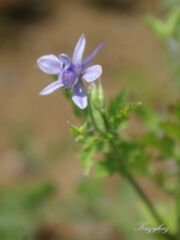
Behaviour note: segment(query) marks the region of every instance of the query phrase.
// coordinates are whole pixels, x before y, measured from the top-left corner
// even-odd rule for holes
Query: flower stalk
[[[90,118],[94,127],[99,134],[105,134],[105,132],[107,132],[111,132],[113,135],[112,139],[108,142],[112,150],[115,154],[113,155],[116,155],[116,160],[117,166],[119,169],[119,163],[123,169],[124,168],[122,164],[119,160],[121,156],[116,145],[116,141],[118,141],[117,137],[120,138],[120,137],[116,132],[112,131],[111,130],[111,126],[106,115],[105,109],[104,108],[100,110],[101,116],[104,122],[105,130],[103,133],[99,128],[93,113],[91,106],[91,98],[89,98],[89,110]],[[164,224],[164,221],[158,213],[153,204],[147,195],[129,171],[126,169],[121,175],[124,177],[133,188],[145,205],[152,215],[155,220],[159,225]],[[176,237],[170,233],[167,232],[164,236],[165,239],[170,240],[180,240],[179,235],[179,231],[177,236],[178,237]],[[177,206],[178,212],[180,209],[179,194],[177,197]],[[178,227],[180,223],[180,218],[178,218]],[[179,166],[180,167],[180,163]],[[180,172],[180,168],[179,169]]]

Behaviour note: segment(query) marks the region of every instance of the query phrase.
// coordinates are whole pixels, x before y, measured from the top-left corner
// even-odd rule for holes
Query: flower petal
[[[67,70],[63,71],[62,72],[62,82],[65,88],[72,88],[70,87],[74,86],[78,79],[76,72],[72,69]]]
[[[91,82],[95,80],[101,76],[102,72],[102,67],[99,65],[94,65],[86,69],[82,77],[85,81],[90,82]]]
[[[74,50],[73,56],[72,58],[72,62],[75,64],[80,64],[82,59],[83,53],[85,48],[86,42],[84,34],[82,34],[78,41]]]
[[[47,95],[52,93],[56,90],[63,86],[63,84],[62,84],[58,81],[56,81],[52,83],[42,90],[39,94],[42,95]]]
[[[72,99],[75,104],[81,109],[85,109],[87,106],[87,96],[86,91],[83,86],[81,82],[82,81],[78,81],[75,85],[73,89],[73,94]]]
[[[59,74],[61,70],[61,65],[60,61],[57,56],[51,55],[46,55],[41,57],[37,60],[37,64],[40,69],[44,72],[50,74]]]
[[[100,49],[104,47],[104,45],[102,42],[89,56],[84,59],[82,63],[82,67],[84,67],[88,65],[93,59],[97,54],[98,53]]]

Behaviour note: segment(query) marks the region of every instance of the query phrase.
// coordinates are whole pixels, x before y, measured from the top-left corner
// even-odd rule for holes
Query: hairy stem
[[[157,224],[161,225],[165,223],[164,222],[163,220],[157,212],[153,204],[150,200],[146,194],[135,179],[131,175],[127,173],[125,176],[125,177],[127,180],[138,194],[149,210],[154,218],[156,220]],[[176,238],[172,235],[170,233],[166,233],[164,236],[166,239],[171,240],[176,240]],[[179,240],[178,238],[177,240]]]
[[[125,178],[128,180],[128,181],[133,187],[139,195],[150,211],[156,220],[158,224],[162,224],[163,222],[163,221],[156,211],[152,203],[148,197],[138,183],[130,174],[126,174]]]
[[[164,222],[163,220],[157,212],[153,204],[148,197],[144,191],[138,183],[131,174],[126,171],[125,171],[123,175],[123,176],[131,185],[138,194],[147,207],[158,224],[160,225],[164,224]],[[107,131],[110,130],[110,125],[107,117],[105,112],[101,112],[104,123]],[[109,143],[112,148],[116,154],[118,156],[119,156],[119,152],[116,146],[116,144],[114,144],[116,137],[114,132],[114,141],[110,141]],[[166,233],[164,236],[166,240],[180,240],[179,238],[176,239],[174,236],[169,233]],[[178,208],[180,211],[180,206],[178,201]],[[180,221],[180,219],[177,220]],[[179,169],[180,171],[180,168]]]

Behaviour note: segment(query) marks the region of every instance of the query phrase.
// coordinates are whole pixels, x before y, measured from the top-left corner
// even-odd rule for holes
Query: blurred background
[[[151,239],[151,235],[146,235],[141,232],[135,232],[134,228],[138,222],[144,220],[137,206],[138,200],[132,189],[117,177],[111,177],[104,179],[97,179],[93,176],[89,177],[83,176],[81,166],[78,160],[78,146],[70,135],[67,122],[79,124],[78,120],[73,116],[72,109],[60,90],[46,97],[41,97],[37,94],[50,82],[49,76],[41,72],[36,65],[37,57],[48,54],[58,54],[66,51],[70,56],[81,33],[85,33],[87,40],[85,56],[101,42],[105,42],[105,48],[99,53],[94,62],[102,65],[104,70],[102,79],[107,101],[124,87],[136,95],[141,102],[151,105],[158,110],[174,101],[176,95],[174,87],[170,80],[171,74],[166,52],[162,43],[150,30],[144,20],[145,14],[153,14],[161,17],[173,1],[179,5],[179,1],[136,0],[0,0],[0,134],[0,240],[19,240],[23,239],[34,240],[84,240]],[[158,199],[168,199],[148,183],[144,182],[145,188],[148,184],[148,193]],[[132,135],[137,132],[138,128],[132,127]]]

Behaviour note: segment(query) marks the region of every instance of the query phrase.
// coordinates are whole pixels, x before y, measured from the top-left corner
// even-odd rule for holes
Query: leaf
[[[96,175],[99,177],[105,177],[109,175],[110,173],[110,172],[107,167],[105,163],[102,161],[101,161],[96,164],[95,172],[96,170]]]
[[[157,129],[159,125],[159,123],[161,119],[160,115],[159,115],[152,110],[150,106],[144,105],[141,106],[141,107],[137,109],[137,113],[140,118],[144,121],[145,126],[147,126],[149,130],[157,130]]]
[[[149,172],[148,170],[149,156],[146,154],[145,153],[142,148],[138,147],[136,147],[129,152],[129,157],[127,159],[127,168],[130,169],[128,170],[142,175],[146,175],[146,178]]]
[[[110,118],[110,121],[113,128],[116,129],[125,121],[128,120],[128,119],[132,113],[136,111],[136,109],[143,103],[137,102],[139,103],[131,103],[127,105],[118,111],[116,113],[113,117]]]
[[[142,142],[147,146],[145,147],[152,147],[160,151],[160,153],[162,153],[168,156],[172,156],[174,152],[174,141],[166,135],[162,135],[158,136],[154,133],[151,132],[147,134],[142,138]]]
[[[165,23],[161,20],[151,15],[147,15],[145,18],[145,22],[149,25],[151,29],[158,37],[163,38],[166,36],[167,36],[167,28]]]
[[[90,133],[90,131],[88,129],[87,123],[84,124],[80,127],[76,127],[75,125],[69,124],[70,128],[71,135],[75,138],[75,142],[76,141],[82,142]]]
[[[174,115],[177,119],[179,122],[180,120],[180,100],[178,100],[175,105],[171,106],[170,105],[170,110]]]
[[[94,147],[89,147],[85,146],[80,153],[80,158],[84,172],[85,175],[88,175],[92,167],[94,162],[93,159],[96,153],[96,149],[95,145]]]
[[[112,99],[108,108],[108,114],[109,116],[113,116],[117,111],[117,110],[121,108],[125,105],[127,98],[128,94],[127,91],[123,91],[121,92],[113,99]]]
[[[180,17],[180,8],[173,8],[170,12],[166,19],[164,21],[159,19],[153,16],[149,15],[148,14],[145,18],[145,20],[151,28],[156,35],[162,38],[166,38],[175,37],[177,33]]]
[[[170,122],[166,121],[168,122],[164,122],[160,124],[161,129],[171,138],[177,141],[180,141],[180,124],[175,122]]]
[[[83,168],[85,175],[88,175],[94,163],[94,158],[96,154],[102,150],[104,146],[104,142],[98,137],[99,138],[92,136],[88,138],[86,138],[86,142],[85,142],[83,147],[80,153],[80,159],[82,163]]]
[[[102,160],[98,162],[96,168],[96,172],[98,176],[104,176],[111,175],[117,172],[119,173],[120,171],[120,166],[118,161],[120,161],[120,159],[117,159],[115,155],[110,152],[108,153],[104,156],[104,160]]]

